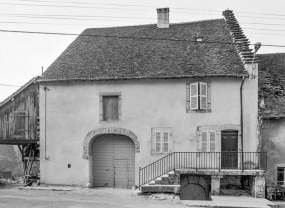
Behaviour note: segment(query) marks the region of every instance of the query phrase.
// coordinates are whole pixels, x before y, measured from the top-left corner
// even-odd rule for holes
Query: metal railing
[[[165,174],[172,170],[177,169],[185,169],[197,171],[200,170],[258,170],[266,170],[267,164],[267,152],[204,152],[174,152],[142,168],[139,168],[139,186],[146,184],[152,180]]]

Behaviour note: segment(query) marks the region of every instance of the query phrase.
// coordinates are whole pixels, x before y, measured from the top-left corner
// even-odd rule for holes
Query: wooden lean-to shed
[[[22,155],[22,159],[24,163],[25,174],[29,174],[31,170],[33,162],[39,157],[38,143],[39,139],[39,108],[38,89],[38,85],[36,81],[38,77],[35,77],[2,102],[0,104],[0,144],[7,145],[18,145]]]

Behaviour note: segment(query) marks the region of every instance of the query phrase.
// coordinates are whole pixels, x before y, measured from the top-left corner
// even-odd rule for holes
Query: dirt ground
[[[162,194],[152,195],[134,196],[131,189],[96,188],[91,188],[89,189],[77,187],[70,187],[71,191],[36,190],[19,189],[20,185],[10,184],[0,185],[0,208],[28,208],[36,207],[51,208],[55,207],[68,208],[90,208],[88,207],[97,208],[110,208],[114,207],[123,208],[167,208],[186,207],[181,202],[178,197],[173,194]]]

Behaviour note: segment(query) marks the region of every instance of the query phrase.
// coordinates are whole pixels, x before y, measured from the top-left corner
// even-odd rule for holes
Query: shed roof
[[[72,42],[67,48],[48,68],[39,80],[40,81],[73,80],[99,80],[122,79],[161,78],[176,78],[198,76],[236,76],[240,77],[244,75],[244,67],[243,62],[236,49],[232,35],[224,19],[215,19],[202,21],[174,24],[170,24],[170,28],[157,28],[157,24],[146,25],[104,28],[97,28],[87,29]],[[203,37],[203,42],[197,42],[195,37]]]
[[[259,54],[258,56],[260,60],[259,71],[259,104],[262,98],[264,98],[264,106],[260,106],[259,111],[260,115],[264,118],[281,118],[285,117],[285,53],[274,53],[270,54]]]
[[[35,77],[30,80],[16,91],[4,100],[5,101],[0,102],[0,108],[10,101],[10,100],[16,96],[24,90],[29,86],[35,82],[39,77],[40,76],[37,76]]]

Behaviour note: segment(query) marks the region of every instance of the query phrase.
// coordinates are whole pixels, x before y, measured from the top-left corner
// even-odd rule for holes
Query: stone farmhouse
[[[183,199],[199,199],[220,193],[220,188],[229,184],[248,185],[253,197],[264,197],[266,164],[267,160],[265,152],[260,152],[260,140],[258,110],[258,59],[249,47],[249,43],[231,9],[224,11],[221,19],[206,20],[173,24],[169,23],[169,8],[159,8],[157,12],[157,24],[104,28],[95,28],[87,29],[70,44],[37,81],[39,86],[40,153],[41,182],[49,184],[84,185],[90,182],[93,187],[111,187],[130,188],[137,184],[143,192],[180,192]]]

